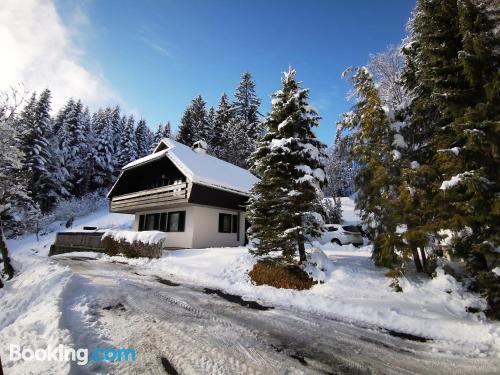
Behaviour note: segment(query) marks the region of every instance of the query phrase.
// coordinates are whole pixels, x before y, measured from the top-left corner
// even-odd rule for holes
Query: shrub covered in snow
[[[257,262],[249,273],[251,280],[257,285],[269,285],[278,288],[294,289],[299,290],[310,289],[313,285],[313,281],[301,267],[297,265],[285,265],[278,262],[264,261],[262,260]]]
[[[103,234],[101,241],[107,255],[113,256],[121,253],[127,257],[132,258],[140,257],[157,258],[161,257],[161,250],[166,247],[167,234],[159,231],[144,231],[140,232],[136,231],[112,230],[108,230]]]
[[[333,271],[334,265],[333,263],[323,251],[317,248],[312,248],[310,252],[307,256],[307,261],[304,270],[314,281],[319,282],[325,282],[328,273]]]

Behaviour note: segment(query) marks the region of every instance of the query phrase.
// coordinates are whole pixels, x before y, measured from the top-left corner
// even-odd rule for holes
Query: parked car
[[[358,226],[352,225],[326,224],[325,226],[327,229],[318,240],[321,244],[325,244],[329,242],[335,243],[341,245],[352,244],[358,246],[363,244],[363,239],[361,231]]]

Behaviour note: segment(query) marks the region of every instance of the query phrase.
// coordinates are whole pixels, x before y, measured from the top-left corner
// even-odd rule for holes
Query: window
[[[139,231],[146,231],[157,230],[167,232],[183,232],[185,225],[185,211],[175,211],[177,212],[163,213],[156,213],[152,214],[140,215],[139,220]]]
[[[159,230],[162,231],[166,232],[167,230],[167,213],[161,213],[160,216],[160,226]]]
[[[147,214],[145,220],[145,230],[149,231],[154,230],[159,230],[159,224],[160,214]]]
[[[231,224],[232,218],[230,214],[227,214],[219,213],[219,232],[222,233],[231,233]]]
[[[139,220],[139,226],[138,230],[141,231],[145,230],[144,229],[145,215],[140,215]]]
[[[238,215],[234,215],[222,213],[219,213],[219,232],[222,233],[238,233]]]
[[[232,215],[232,233],[237,233],[238,231],[238,216],[236,215]]]
[[[175,212],[169,212],[168,215],[166,232],[184,232],[185,222],[185,211],[177,211]]]
[[[330,233],[331,232],[337,231],[338,228],[337,227],[329,226],[328,225],[327,229]]]

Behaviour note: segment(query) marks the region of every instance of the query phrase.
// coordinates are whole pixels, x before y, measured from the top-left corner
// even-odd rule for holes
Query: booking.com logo
[[[77,363],[78,365],[83,366],[93,361],[98,362],[136,361],[137,354],[134,348],[96,348],[89,354],[89,349],[85,348],[81,348],[75,349],[66,347],[60,344],[59,346],[55,347],[48,346],[47,348],[32,349],[29,347],[22,347],[19,345],[10,345],[10,361],[17,361],[21,360],[28,361],[54,361],[65,362],[72,361]]]

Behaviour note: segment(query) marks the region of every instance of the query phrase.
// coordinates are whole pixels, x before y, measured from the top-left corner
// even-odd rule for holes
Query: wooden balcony
[[[142,210],[155,209],[165,207],[171,204],[177,203],[186,202],[189,194],[189,185],[184,182],[152,189],[135,192],[116,196],[111,198],[110,207],[110,212],[131,213]]]

